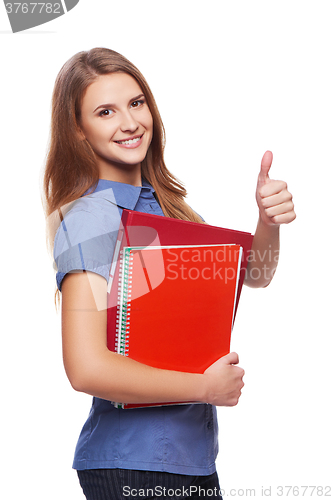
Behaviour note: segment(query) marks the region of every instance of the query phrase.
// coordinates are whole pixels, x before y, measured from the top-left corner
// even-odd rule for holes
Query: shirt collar
[[[88,196],[96,198],[103,198],[113,203],[116,202],[117,205],[128,210],[133,210],[137,203],[141,193],[149,192],[153,193],[155,192],[152,186],[142,177],[142,186],[135,186],[128,184],[103,179],[99,179],[97,186],[94,192]]]

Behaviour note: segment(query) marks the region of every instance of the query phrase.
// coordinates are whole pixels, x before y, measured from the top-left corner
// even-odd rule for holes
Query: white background
[[[293,195],[298,219],[281,230],[281,257],[278,271],[270,287],[262,290],[244,289],[233,334],[232,349],[239,353],[241,366],[246,370],[244,391],[237,408],[219,408],[220,452],[217,464],[221,486],[236,497],[246,497],[246,489],[254,488],[257,496],[278,497],[278,486],[332,486],[332,376],[331,267],[332,239],[331,189],[333,113],[332,16],[331,1],[266,1],[125,0],[81,0],[73,10],[56,20],[22,33],[12,34],[4,7],[0,4],[1,95],[1,225],[2,299],[1,382],[2,404],[1,421],[2,491],[8,486],[6,500],[30,497],[35,500],[84,499],[71,466],[75,444],[90,407],[90,397],[73,391],[65,376],[61,357],[60,316],[54,309],[55,282],[51,259],[46,249],[40,186],[49,133],[51,95],[55,77],[65,61],[79,51],[102,45],[119,51],[138,66],[148,80],[160,109],[167,135],[166,159],[168,168],[187,185],[190,205],[211,224],[254,232],[258,217],[254,194],[261,158],[268,148],[275,154],[270,177],[286,180]],[[292,498],[297,494],[286,490],[281,498]],[[315,491],[311,498],[323,498]]]

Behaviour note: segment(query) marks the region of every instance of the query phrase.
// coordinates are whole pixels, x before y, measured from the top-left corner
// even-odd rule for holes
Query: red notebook
[[[119,354],[125,355],[137,361],[157,368],[196,373],[202,373],[215,361],[230,352],[230,338],[233,322],[242,251],[239,245],[197,245],[193,246],[170,246],[126,247],[122,250],[116,336],[116,349]],[[115,404],[120,408],[129,408],[147,406],[153,406],[157,404]],[[163,405],[176,403],[157,403]]]

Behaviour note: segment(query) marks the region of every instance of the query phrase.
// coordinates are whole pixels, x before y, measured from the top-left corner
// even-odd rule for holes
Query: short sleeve
[[[94,272],[102,276],[108,281],[109,273],[118,232],[119,224],[119,215],[117,210],[117,216],[108,220],[108,224],[105,224],[103,217],[85,210],[74,210],[72,213],[68,212],[59,227],[55,237],[54,246],[54,259],[57,273],[56,277],[58,289],[61,291],[61,287],[62,281],[66,274],[70,272],[82,270]]]

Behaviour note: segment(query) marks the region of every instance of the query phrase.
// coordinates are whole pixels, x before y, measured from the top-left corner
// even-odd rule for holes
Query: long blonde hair
[[[51,136],[44,176],[44,195],[45,212],[48,217],[66,205],[81,197],[87,191],[92,192],[96,188],[99,178],[96,156],[88,142],[80,140],[78,135],[81,105],[86,90],[100,75],[121,72],[131,75],[139,84],[144,94],[153,119],[153,138],[146,156],[141,165],[142,176],[152,185],[155,190],[162,209],[166,216],[196,222],[202,222],[201,218],[188,206],[184,199],[187,193],[183,185],[167,169],[164,160],[165,133],[163,124],[151,90],[143,76],[135,66],[122,55],[112,50],[105,48],[95,48],[89,51],[79,52],[66,62],[58,74],[53,92],[52,103]]]

